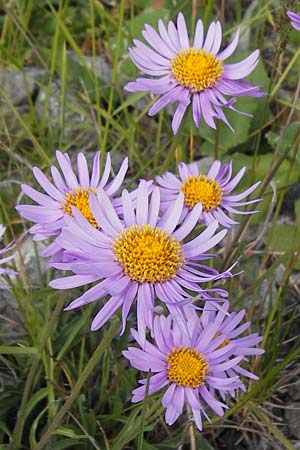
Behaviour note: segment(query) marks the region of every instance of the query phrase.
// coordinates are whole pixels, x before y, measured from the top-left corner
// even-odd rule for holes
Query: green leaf
[[[254,170],[255,174],[255,180],[253,178],[253,171],[249,170],[252,166],[254,157],[240,153],[236,153],[231,156],[231,160],[233,161],[234,173],[235,173],[245,165],[248,169],[237,188],[237,193],[250,186],[254,181],[263,180],[266,174],[269,170],[273,162],[273,154],[271,153],[258,156]],[[273,180],[276,184],[276,189],[279,190],[286,188],[290,184],[299,180],[299,171],[295,164],[292,168],[289,160],[285,159],[280,166],[273,178]],[[251,222],[256,223],[263,221],[270,204],[271,196],[274,194],[270,191],[267,191],[261,202],[259,202],[256,208],[259,212],[253,215]],[[255,198],[255,193],[250,197]]]
[[[82,439],[87,439],[87,436],[83,434],[76,434],[76,432],[72,429],[64,427],[59,427],[52,433],[55,434],[60,435],[71,438]]]
[[[5,423],[1,421],[0,422],[0,430],[1,430],[11,438],[11,434],[9,429]],[[0,448],[1,450],[1,446]]]
[[[280,151],[284,151],[289,144],[292,147],[295,142],[295,137],[300,128],[300,122],[292,122],[284,131],[282,141],[280,145]],[[269,131],[266,135],[267,140],[274,150],[276,149],[280,138],[279,134],[272,131]]]
[[[78,440],[76,439],[72,439],[66,438],[68,439],[59,440],[61,441],[52,444],[51,442],[51,450],[55,450],[70,449],[72,448],[77,450],[78,449],[85,445],[84,442],[78,442]]]
[[[247,141],[254,124],[256,120],[258,126],[260,121],[256,119],[256,112],[261,109],[264,105],[265,100],[261,98],[254,98],[245,96],[245,97],[238,98],[234,106],[237,109],[245,113],[251,114],[253,118],[245,116],[237,112],[231,111],[226,108],[222,108],[225,114],[234,131],[233,133],[224,122],[220,120],[217,121],[219,129],[219,149],[220,155],[222,155],[231,149],[241,145]],[[262,91],[266,91],[268,89],[269,79],[262,62],[260,62],[251,76],[246,78],[254,85],[260,87]],[[206,125],[200,127],[198,131],[200,135],[208,141],[203,144],[203,149],[208,156],[212,156],[214,149],[214,139],[215,131]],[[235,60],[240,60],[244,57],[248,56],[248,52],[246,53],[239,54],[238,57],[232,58],[230,62],[235,62]]]
[[[291,249],[295,249],[295,250],[300,248],[300,233],[298,225],[292,225],[286,224],[283,226],[280,224],[273,224],[268,231],[266,242],[268,247],[275,252],[285,252]]]
[[[24,355],[31,355],[36,354],[38,350],[37,349],[36,347],[22,347],[4,346],[0,346],[0,354],[6,354],[19,355],[23,354]]]

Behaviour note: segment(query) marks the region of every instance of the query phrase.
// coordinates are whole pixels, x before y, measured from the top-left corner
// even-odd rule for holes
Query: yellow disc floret
[[[191,176],[186,179],[182,184],[180,188],[184,195],[184,202],[189,208],[193,208],[198,202],[201,202],[204,211],[208,211],[214,209],[221,203],[222,197],[223,192],[221,187],[216,180],[207,178],[206,175],[200,175],[198,176]]]
[[[215,86],[222,75],[224,70],[224,68],[222,60],[218,58],[211,53],[204,50],[200,50],[192,48],[180,51],[176,57],[171,62],[171,67],[172,73],[180,85],[185,87],[194,92],[198,92]]]
[[[136,225],[125,229],[119,233],[113,242],[113,252],[116,260],[122,265],[124,272],[133,280],[141,283],[146,282],[152,283],[163,282],[171,278],[175,277],[178,272],[185,262],[182,249],[179,241],[158,227],[154,228],[149,225]]]
[[[72,211],[71,206],[75,206],[88,221],[92,225],[96,228],[99,228],[99,224],[96,221],[90,208],[89,201],[89,196],[91,192],[96,193],[96,190],[92,188],[83,188],[79,187],[66,193],[64,197],[63,207],[63,211],[68,215],[72,215]]]
[[[216,348],[219,349],[220,349],[224,347],[230,343],[231,342],[227,339],[223,339],[225,340],[221,342],[221,344]],[[222,335],[221,334],[219,331],[217,331],[214,336],[214,338],[216,338]]]
[[[207,360],[203,354],[199,352],[194,348],[190,348],[182,346],[174,349],[167,355],[167,375],[169,380],[181,386],[195,388],[200,386],[204,381],[208,373],[209,365]]]

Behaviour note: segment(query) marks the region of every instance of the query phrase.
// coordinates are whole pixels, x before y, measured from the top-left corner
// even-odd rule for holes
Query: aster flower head
[[[210,321],[204,324],[197,316],[191,317],[185,323],[177,318],[173,317],[156,316],[154,320],[154,343],[148,341],[142,343],[137,332],[132,330],[132,335],[141,348],[130,347],[123,354],[134,368],[146,372],[150,371],[155,374],[149,377],[148,396],[167,387],[162,399],[162,404],[166,408],[165,419],[167,424],[172,425],[182,413],[184,404],[189,404],[198,429],[202,431],[202,415],[208,419],[207,406],[221,417],[228,406],[218,399],[220,395],[225,398],[226,393],[237,390],[243,386],[238,373],[244,355],[243,346],[238,343],[232,343],[229,335],[233,336],[235,325],[232,320],[231,325],[223,325],[218,311],[216,321]],[[132,402],[140,402],[146,395],[147,378],[140,381],[141,386],[133,391]],[[228,329],[228,334],[222,331],[222,327]],[[244,354],[250,354],[247,350]],[[227,342],[223,341],[227,338]]]
[[[230,276],[230,272],[220,273],[200,262],[211,257],[207,252],[224,238],[226,229],[214,234],[218,226],[216,220],[194,239],[183,242],[196,225],[202,205],[198,204],[178,227],[179,220],[183,207],[183,194],[179,195],[174,203],[164,214],[160,216],[160,192],[158,187],[151,189],[143,180],[138,187],[135,203],[125,189],[122,193],[124,219],[118,216],[107,194],[103,191],[98,191],[98,195],[90,194],[90,206],[96,220],[101,217],[101,230],[95,229],[74,207],[73,215],[66,218],[67,225],[58,239],[59,243],[65,250],[71,261],[53,264],[57,269],[71,270],[74,275],[51,281],[50,286],[59,289],[67,289],[96,282],[94,286],[70,304],[67,309],[73,309],[99,299],[108,293],[112,296],[99,311],[92,323],[92,330],[98,330],[122,305],[123,331],[126,324],[126,320],[133,301],[137,298],[137,322],[140,335],[145,337],[145,329],[153,327],[153,313],[158,309],[155,305],[155,297],[165,304],[170,312],[184,315],[189,313],[189,309],[193,309],[190,292],[195,292],[202,300],[212,300],[210,293],[203,288],[203,283]],[[223,297],[228,293],[221,289],[213,290],[213,295]]]
[[[295,29],[299,31],[300,31],[300,15],[292,11],[288,11],[287,14],[287,15],[291,21],[291,26]]]
[[[148,114],[152,116],[171,103],[178,102],[172,121],[172,130],[176,134],[189,104],[192,104],[193,119],[197,128],[201,118],[212,128],[216,128],[215,119],[219,119],[223,121],[232,129],[223,111],[224,107],[240,113],[233,105],[239,96],[260,97],[265,95],[259,88],[244,80],[255,68],[259,60],[259,50],[256,50],[243,60],[237,63],[227,64],[223,62],[234,53],[239,41],[239,31],[237,31],[231,43],[228,47],[221,51],[222,29],[219,21],[210,23],[205,40],[202,20],[197,20],[193,42],[191,45],[183,13],[178,13],[177,26],[169,20],[167,28],[160,19],[158,25],[158,32],[147,23],[142,33],[148,45],[138,40],[134,40],[134,47],[129,49],[129,54],[133,62],[142,72],[155,78],[138,78],[133,82],[126,83],[125,90],[132,92],[147,91],[161,96],[149,110]]]
[[[11,250],[12,244],[10,244],[0,249],[0,256],[1,254],[0,261],[0,289],[7,288],[7,284],[3,278],[1,277],[4,275],[13,275],[17,274],[16,272],[11,269],[7,268],[5,265],[14,258],[14,255],[4,256],[7,253]],[[1,241],[5,232],[6,228],[1,223],[0,225],[0,241]]]
[[[242,201],[256,189],[260,182],[254,184],[244,191],[237,194],[231,194],[241,180],[246,170],[246,167],[241,168],[236,175],[232,178],[232,162],[224,164],[217,160],[215,160],[206,174],[200,173],[197,163],[186,164],[182,162],[178,164],[179,174],[179,179],[174,174],[167,172],[161,176],[157,176],[156,180],[160,187],[162,203],[164,209],[169,207],[175,200],[180,193],[184,193],[184,199],[183,218],[196,204],[201,203],[202,207],[199,217],[199,221],[208,225],[216,220],[225,228],[229,228],[238,223],[229,217],[227,213],[242,214],[251,214],[256,211],[241,211],[236,208],[256,203],[260,200],[256,199],[246,201]]]
[[[93,160],[92,171],[90,176],[87,162],[83,153],[79,153],[77,157],[77,176],[74,172],[70,158],[68,154],[56,150],[56,156],[61,172],[53,165],[51,167],[52,183],[39,168],[33,167],[33,173],[37,181],[45,193],[41,193],[30,186],[25,184],[21,186],[23,192],[31,199],[35,201],[38,205],[18,205],[16,208],[22,217],[36,224],[29,229],[30,233],[34,235],[33,240],[43,240],[53,236],[59,235],[65,222],[66,217],[72,215],[72,207],[75,206],[84,216],[94,228],[101,227],[101,223],[97,222],[91,211],[89,204],[89,195],[91,192],[96,193],[99,188],[104,189],[110,197],[114,196],[121,186],[127,171],[128,165],[128,158],[124,159],[119,171],[113,180],[109,182],[111,170],[111,160],[109,152],[106,156],[106,161],[102,176],[100,178],[100,151],[96,152]],[[41,255],[46,257],[51,256],[51,261],[61,260],[62,256],[62,249],[55,240],[42,251]]]
[[[228,312],[229,306],[229,302],[224,302],[222,308],[217,309],[212,307],[214,305],[205,305],[200,319],[202,328],[204,329],[211,323],[218,325],[218,330],[214,337],[218,338],[222,335],[224,339],[220,346],[220,348],[230,343],[234,346],[231,349],[231,354],[235,356],[242,356],[243,360],[247,360],[247,357],[251,355],[258,355],[264,353],[264,350],[256,347],[254,347],[262,341],[262,337],[256,333],[246,334],[245,333],[250,326],[250,321],[242,323],[246,313],[246,311],[242,310],[238,312]],[[236,366],[225,371],[227,376],[233,377],[237,375],[241,375],[254,380],[258,380],[257,376],[239,365]],[[236,395],[234,390],[229,390],[229,394],[233,397]],[[241,382],[240,388],[244,391],[246,391],[245,385]],[[219,393],[224,400],[225,397],[225,392]],[[223,372],[218,376],[225,376]]]

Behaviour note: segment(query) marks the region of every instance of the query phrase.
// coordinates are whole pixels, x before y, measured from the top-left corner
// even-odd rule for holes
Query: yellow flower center
[[[209,366],[208,362],[203,354],[198,352],[195,348],[190,348],[182,346],[176,348],[169,353],[167,357],[167,361],[168,365],[167,370],[168,379],[178,385],[195,388],[200,386],[204,381],[208,373]]]
[[[83,188],[79,187],[75,189],[77,190],[72,190],[66,193],[64,197],[63,209],[64,213],[72,216],[72,211],[71,206],[75,206],[88,221],[92,225],[96,228],[100,228],[98,223],[96,221],[90,208],[89,201],[89,196],[91,192],[96,193],[96,190],[92,188]]]
[[[117,235],[113,243],[113,250],[115,258],[122,266],[125,273],[133,280],[141,283],[146,282],[154,283],[159,282],[163,282],[175,276],[178,272],[185,262],[182,249],[179,241],[158,227],[154,228],[149,225],[137,225],[125,229]]]
[[[192,209],[198,202],[201,202],[204,211],[208,211],[213,209],[221,203],[223,191],[219,184],[216,180],[207,178],[206,175],[201,175],[197,176],[191,176],[186,179],[181,185],[180,189],[184,194],[184,201],[187,206]]]
[[[224,347],[230,343],[231,342],[227,339],[223,339],[225,340],[216,348],[219,349],[220,349]],[[222,334],[218,331],[217,331],[214,336],[214,338],[216,338],[220,336]]]
[[[189,89],[194,92],[198,92],[215,86],[222,75],[224,70],[223,62],[211,53],[205,51],[192,48],[181,51],[178,54],[171,62],[172,75],[175,77],[179,84]]]

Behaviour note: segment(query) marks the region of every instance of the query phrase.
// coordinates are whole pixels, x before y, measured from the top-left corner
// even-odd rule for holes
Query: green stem
[[[299,78],[293,101],[292,107],[289,114],[285,124],[281,129],[279,138],[273,157],[274,163],[271,167],[269,171],[266,175],[261,185],[258,193],[258,197],[262,197],[264,194],[270,182],[289,152],[292,145],[288,144],[276,162],[276,160],[280,152],[281,147],[284,135],[284,131],[290,124],[298,101],[300,89],[300,78]],[[235,243],[241,242],[242,239],[248,227],[251,220],[251,215],[248,215],[241,224],[239,231],[235,239]],[[229,256],[225,259],[223,268],[227,266],[233,261],[236,256],[238,250],[236,247]],[[299,144],[299,140],[300,128],[295,134],[291,142],[295,145],[295,149]]]
[[[219,156],[219,127],[217,122],[216,127],[214,134],[214,159],[217,160],[218,160]]]
[[[41,341],[41,344],[39,350],[40,353],[36,354],[33,359],[32,365],[28,374],[19,411],[18,410],[17,420],[13,431],[12,440],[9,445],[8,450],[19,450],[21,447],[21,439],[23,431],[24,423],[24,411],[26,407],[30,393],[32,383],[36,374],[42,351],[47,343],[48,339],[52,332],[57,322],[58,317],[63,307],[64,302],[65,298],[65,292],[64,295],[61,295],[56,306],[54,311],[48,323]]]
[[[138,444],[137,449],[139,450],[143,450],[143,441],[144,433],[145,417],[146,413],[148,396],[149,386],[151,371],[149,370],[146,383],[146,389],[145,396],[143,401],[143,405],[141,415],[141,420],[140,431],[138,439]]]
[[[121,40],[123,39],[123,32],[124,34],[123,26],[124,12],[125,0],[121,0],[120,4],[119,25],[115,52],[114,54],[113,67],[111,85],[112,86],[110,90],[108,105],[107,112],[107,116],[110,117],[113,107],[114,93],[116,89],[115,85],[117,80],[118,75],[118,62],[121,44]],[[101,153],[101,168],[103,165],[105,155],[109,129],[110,121],[109,119],[106,119],[105,127],[103,135],[103,139],[101,145],[102,152]]]
[[[96,349],[86,365],[79,379],[78,379],[70,396],[58,413],[37,445],[34,450],[41,450],[46,443],[51,438],[52,434],[59,425],[66,414],[69,410],[76,399],[87,379],[90,374],[99,360],[100,356],[107,347],[112,340],[119,326],[120,322],[118,318],[114,318],[111,323],[110,327]]]

